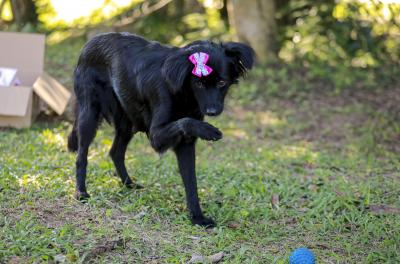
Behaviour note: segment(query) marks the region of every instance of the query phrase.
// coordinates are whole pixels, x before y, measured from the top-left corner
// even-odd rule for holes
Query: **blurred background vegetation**
[[[175,45],[183,45],[196,39],[210,39],[218,41],[239,40],[250,44],[257,52],[259,67],[251,73],[248,89],[242,93],[250,100],[264,94],[269,95],[284,92],[285,95],[294,96],[315,88],[338,92],[348,89],[385,89],[399,83],[400,70],[400,1],[390,0],[252,0],[245,1],[235,0],[71,0],[0,0],[0,30],[7,31],[40,32],[48,35],[49,52],[52,58],[49,63],[54,74],[68,82],[80,48],[86,40],[98,33],[112,31],[126,31],[140,34],[148,38]],[[65,71],[70,71],[67,77]]]

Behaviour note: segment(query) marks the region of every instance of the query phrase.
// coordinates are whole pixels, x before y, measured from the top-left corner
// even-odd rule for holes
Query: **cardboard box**
[[[56,80],[44,72],[44,64],[45,36],[38,34],[12,33],[4,32],[0,32],[0,67],[13,68],[18,70],[17,76],[22,85],[16,86],[0,86],[0,127],[9,127],[22,128],[30,126],[39,112],[39,100],[42,100],[59,115],[63,114],[71,96],[70,92]]]

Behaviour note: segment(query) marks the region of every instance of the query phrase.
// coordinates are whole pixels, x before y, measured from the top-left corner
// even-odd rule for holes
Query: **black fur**
[[[209,41],[196,41],[182,48],[170,47],[127,33],[110,33],[97,36],[85,45],[74,73],[74,88],[77,99],[76,119],[71,133],[68,139],[68,149],[77,152],[76,170],[77,184],[77,199],[89,198],[85,184],[88,148],[94,138],[100,121],[104,118],[115,127],[115,137],[110,153],[118,174],[124,184],[128,186],[136,186],[128,175],[124,161],[127,145],[136,132],[146,132],[152,147],[158,152],[163,152],[171,148],[176,154],[179,168],[185,187],[188,208],[193,223],[208,226],[215,225],[212,220],[203,216],[199,203],[195,171],[195,142],[197,138],[216,141],[222,138],[222,133],[216,128],[203,120],[205,115],[215,116],[220,114],[223,109],[224,99],[229,87],[253,65],[254,52],[249,46],[233,42],[217,44]],[[199,78],[191,73],[194,66],[187,58],[192,54],[200,51],[209,53],[208,65],[214,69],[209,76]]]

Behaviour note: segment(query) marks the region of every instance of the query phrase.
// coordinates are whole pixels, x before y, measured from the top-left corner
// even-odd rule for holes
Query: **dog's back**
[[[146,104],[146,100],[151,97],[156,92],[149,87],[160,87],[154,83],[162,81],[160,68],[162,62],[174,48],[166,46],[154,41],[148,41],[141,37],[128,33],[105,33],[97,36],[87,43],[83,49],[74,73],[74,85],[75,93],[78,99],[78,107],[79,109],[80,99],[85,106],[89,101],[101,108],[99,110],[108,121],[112,121],[114,113],[118,107],[122,107],[125,113],[130,113],[129,117],[134,123],[140,127],[139,130],[143,130],[144,128],[142,123],[148,120],[143,120],[143,116],[137,116],[140,114],[146,114],[143,108]]]
[[[153,53],[157,53],[157,55],[165,56],[168,48],[156,42],[150,42],[141,37],[127,33],[106,33],[95,37],[85,45],[79,58],[77,66],[74,73],[74,88],[77,99],[77,119],[81,109],[89,106],[101,116],[97,120],[104,118],[110,123],[115,123],[115,118],[119,118],[127,113],[132,113],[129,117],[136,129],[145,132],[146,128],[143,105],[145,105],[143,91],[138,90],[145,85],[138,85],[138,82],[142,81],[143,70],[149,68],[152,63],[151,59],[156,60]],[[129,97],[129,104],[124,103]],[[165,52],[160,54],[160,50]]]
[[[99,64],[104,65],[108,65],[111,63],[113,58],[119,54],[121,54],[124,49],[132,50],[144,47],[150,42],[141,37],[133,34],[127,33],[104,33],[96,36],[88,42],[87,42],[82,51],[78,61],[78,66],[84,64],[86,65],[99,66]]]

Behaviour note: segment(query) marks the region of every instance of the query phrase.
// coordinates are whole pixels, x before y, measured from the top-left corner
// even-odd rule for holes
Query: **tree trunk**
[[[223,21],[227,29],[228,27],[229,29],[229,21],[228,8],[228,4],[229,6],[228,0],[223,0],[223,6],[220,10],[220,14],[221,18]]]
[[[10,0],[12,10],[13,18],[13,22],[17,25],[19,29],[22,29],[25,25],[29,23],[33,25],[34,26],[36,26],[38,21],[38,17],[36,8],[35,4],[33,0]]]
[[[275,5],[273,0],[231,0],[232,8],[228,8],[228,11],[231,11],[230,17],[232,18],[233,25],[236,29],[236,33],[240,41],[250,44],[256,53],[258,61],[262,63],[273,62],[277,60],[278,47],[277,44],[277,27],[275,19]]]

